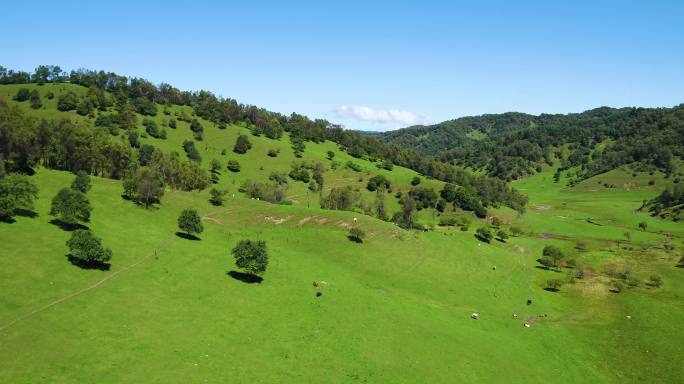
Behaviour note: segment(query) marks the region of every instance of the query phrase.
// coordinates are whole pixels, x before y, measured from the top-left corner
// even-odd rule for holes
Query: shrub
[[[223,205],[223,197],[225,192],[219,190],[215,188],[213,188],[209,191],[211,196],[209,200],[210,203],[215,206],[219,206]]]
[[[29,100],[31,93],[28,88],[20,88],[17,92],[14,98],[15,101],[21,102]]]
[[[327,157],[329,160],[333,160],[334,156],[335,158],[335,153],[332,151],[327,151]]]
[[[353,227],[349,230],[348,237],[349,239],[357,243],[362,243],[364,238],[365,238],[365,232],[359,228],[357,227]]]
[[[416,176],[411,180],[411,185],[414,186],[416,186],[420,184],[422,180],[421,179],[420,177]]]
[[[236,160],[229,160],[227,164],[227,169],[231,171],[232,172],[240,172],[240,165],[238,161]]]
[[[488,243],[490,243],[493,237],[492,233],[490,229],[486,227],[481,227],[476,230],[476,232],[475,236],[482,241]]]
[[[233,151],[236,153],[241,154],[245,154],[248,150],[252,148],[252,144],[251,143],[246,135],[239,135],[234,146]]]
[[[69,91],[61,94],[58,99],[57,109],[60,111],[68,111],[76,109],[78,105],[78,96],[73,92]]]
[[[279,153],[279,150],[277,149],[269,149],[268,153],[266,154],[270,157],[277,157]]]
[[[562,287],[564,283],[564,281],[560,279],[550,279],[546,281],[546,289],[550,291],[559,291],[560,287]]]
[[[661,277],[658,275],[651,275],[649,279],[649,285],[650,285],[657,288],[661,287],[663,285],[663,281]]]

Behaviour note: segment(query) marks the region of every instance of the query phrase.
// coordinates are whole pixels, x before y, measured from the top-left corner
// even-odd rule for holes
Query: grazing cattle
[[[318,291],[317,293],[316,291],[316,297],[318,297],[322,296],[322,292]]]
[[[315,281],[313,281],[313,287],[318,287],[318,283]]]
[[[519,316],[515,313],[513,313],[512,316],[513,319],[515,319]]]
[[[527,305],[531,305],[532,304],[532,300],[531,299],[527,299]]]
[[[471,318],[474,319],[478,319],[479,315],[476,313],[472,313]]]

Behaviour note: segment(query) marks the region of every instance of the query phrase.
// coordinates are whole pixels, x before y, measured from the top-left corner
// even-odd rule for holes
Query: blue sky
[[[220,95],[288,114],[294,111],[344,124],[348,129],[387,130],[418,123],[437,122],[462,116],[513,111],[539,114],[576,112],[600,106],[672,106],[684,102],[684,1],[543,1],[435,2],[426,0],[410,2],[333,1],[281,2],[272,1],[210,2],[92,2],[13,2],[2,4],[0,33],[5,37],[0,52],[0,65],[14,69],[32,70],[37,64],[56,64],[65,69],[100,69],[171,84],[185,90],[206,89]]]

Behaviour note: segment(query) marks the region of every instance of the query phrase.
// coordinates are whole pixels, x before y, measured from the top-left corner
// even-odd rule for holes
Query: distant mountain
[[[668,174],[675,172],[678,160],[684,156],[684,104],[671,108],[615,108],[602,107],[575,114],[542,114],[538,116],[515,112],[465,117],[427,126],[415,126],[384,133],[381,137],[384,141],[405,148],[411,148],[442,161],[485,171],[488,175],[507,180],[513,180],[539,171],[544,164],[553,165],[558,160],[562,169],[579,166],[576,176],[576,181],[602,173],[626,164],[633,164],[641,169],[658,169]]]

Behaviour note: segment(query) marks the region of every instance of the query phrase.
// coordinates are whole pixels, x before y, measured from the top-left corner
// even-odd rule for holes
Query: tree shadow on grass
[[[30,218],[34,218],[38,216],[38,215],[35,211],[24,209],[18,208],[13,211],[13,216],[18,216]],[[16,220],[11,216],[6,216],[2,215],[4,216],[0,216],[0,222],[11,224],[16,222]]]
[[[54,219],[50,221],[50,223],[56,226],[65,231],[72,231],[76,230],[81,229],[87,230],[89,228],[87,226],[77,223],[68,223],[63,221],[59,219]]]
[[[357,237],[350,235],[348,235],[347,238],[351,241],[357,243],[362,243],[363,241],[363,240]]]
[[[200,240],[200,238],[191,234],[189,234],[181,232],[176,232],[176,236],[187,240],[198,241]]]
[[[84,261],[75,257],[69,254],[68,253],[67,258],[71,264],[78,267],[82,269],[95,269],[103,271],[108,271],[111,266],[109,263],[97,262],[96,261],[90,262]]]
[[[546,287],[545,286],[544,290],[550,292],[559,292],[559,289],[558,288]]]
[[[18,216],[30,218],[34,218],[38,216],[39,215],[35,212],[31,210],[19,208],[14,210],[14,214]]]
[[[232,270],[228,272],[227,271],[227,275],[237,280],[250,284],[258,284],[262,282],[263,278],[259,276],[247,273]]]

